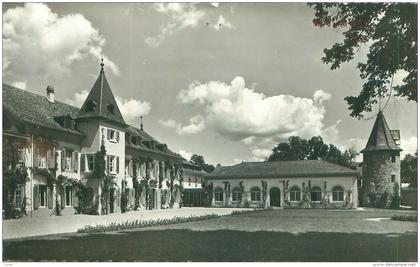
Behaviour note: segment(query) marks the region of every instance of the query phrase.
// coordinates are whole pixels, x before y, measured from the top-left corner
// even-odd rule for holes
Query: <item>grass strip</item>
[[[168,219],[161,219],[145,221],[141,220],[128,221],[119,223],[115,222],[105,225],[97,225],[93,226],[91,225],[87,225],[77,230],[78,233],[94,233],[105,232],[118,231],[132,229],[164,225],[183,223],[195,221],[211,219],[215,218],[220,216],[216,214],[210,214],[208,215],[199,216],[181,217],[175,217]]]

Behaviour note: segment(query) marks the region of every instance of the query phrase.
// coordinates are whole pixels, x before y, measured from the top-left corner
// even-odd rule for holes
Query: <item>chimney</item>
[[[54,103],[54,95],[55,91],[53,86],[49,85],[48,85],[46,89],[47,96],[47,100],[52,103]]]

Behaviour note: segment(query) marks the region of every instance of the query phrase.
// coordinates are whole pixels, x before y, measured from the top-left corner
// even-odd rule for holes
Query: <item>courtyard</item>
[[[246,214],[226,215],[208,220],[116,232],[89,234],[71,233],[3,240],[3,260],[8,261],[192,261],[198,262],[209,261],[332,261],[348,262],[381,261],[391,262],[417,261],[417,222],[395,221],[388,219],[394,214],[417,215],[416,211],[374,210],[308,210],[276,209],[258,211]]]

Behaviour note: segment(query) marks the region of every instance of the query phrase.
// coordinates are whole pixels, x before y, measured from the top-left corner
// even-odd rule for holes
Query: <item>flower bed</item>
[[[168,219],[163,219],[144,221],[141,220],[129,221],[118,223],[114,222],[107,225],[94,225],[96,226],[87,225],[77,230],[78,233],[95,233],[102,232],[119,231],[124,230],[141,228],[154,226],[174,224],[183,223],[201,220],[205,220],[215,218],[220,216],[216,214],[211,214],[209,215],[198,216],[182,217],[176,217]]]

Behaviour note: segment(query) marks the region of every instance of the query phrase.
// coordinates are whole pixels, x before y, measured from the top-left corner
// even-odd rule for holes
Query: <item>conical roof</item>
[[[388,150],[403,151],[396,143],[394,139],[388,126],[382,111],[379,111],[371,133],[368,141],[365,148],[361,152],[363,153],[367,151],[384,150]]]
[[[94,84],[90,92],[80,110],[77,117],[78,119],[93,118],[102,118],[114,123],[121,124],[125,127],[127,125],[124,120],[122,116],[111,89],[105,75],[103,62],[102,61],[100,73],[98,78]]]

